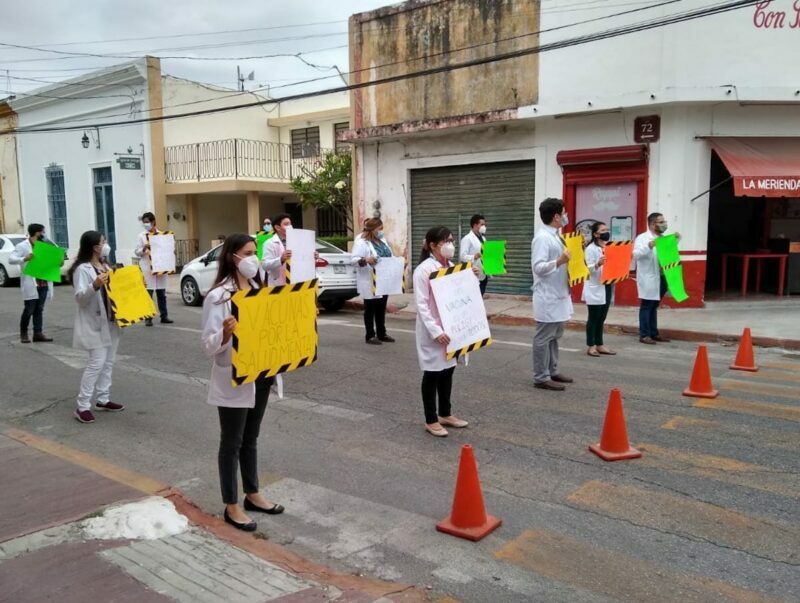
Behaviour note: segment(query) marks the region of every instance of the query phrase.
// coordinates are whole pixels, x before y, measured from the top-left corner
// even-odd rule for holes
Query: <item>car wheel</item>
[[[198,306],[202,304],[202,300],[197,283],[193,277],[186,277],[181,283],[181,296],[184,304],[190,306]]]
[[[10,281],[11,281],[5,268],[3,265],[0,265],[0,287],[5,287],[10,286]]]
[[[344,306],[346,300],[342,299],[336,299],[332,300],[328,300],[320,302],[323,308],[328,312],[335,312],[341,310]]]

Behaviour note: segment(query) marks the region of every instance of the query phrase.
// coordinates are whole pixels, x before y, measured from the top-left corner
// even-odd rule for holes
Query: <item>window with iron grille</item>
[[[349,151],[350,147],[349,143],[345,142],[341,142],[337,139],[341,133],[345,132],[350,129],[349,121],[340,123],[334,124],[334,131],[335,149],[336,153],[346,152]]]
[[[340,212],[334,209],[325,207],[316,209],[317,223],[317,230],[318,236],[326,237],[335,236],[346,236],[348,233],[346,217]]]
[[[295,159],[318,156],[320,152],[320,136],[319,127],[309,127],[311,128],[296,129],[291,131],[292,158]]]
[[[69,247],[69,242],[64,177],[63,166],[52,165],[45,169],[47,184],[47,196],[50,218],[49,238],[55,243],[62,247]]]

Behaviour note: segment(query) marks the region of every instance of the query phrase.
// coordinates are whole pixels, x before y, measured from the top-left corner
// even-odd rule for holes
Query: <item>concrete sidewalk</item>
[[[32,434],[0,427],[0,484],[0,602],[33,603],[56,598],[59,602],[111,601],[136,603],[197,602],[253,603],[262,601],[303,602],[334,601],[356,603],[429,601],[425,592],[414,587],[336,573],[310,562],[269,541],[239,531],[199,509],[178,492],[161,483]],[[188,530],[161,538],[98,540],[88,538],[88,518],[100,516],[105,508],[141,500],[154,495],[168,499],[189,522]]]
[[[687,341],[715,341],[738,342],[744,327],[750,327],[755,345],[766,347],[779,347],[789,350],[800,350],[800,297],[753,296],[745,300],[708,301],[705,308],[672,309],[662,306],[658,313],[659,329],[664,336]],[[490,322],[497,324],[534,326],[531,297],[489,294],[484,301]],[[638,336],[638,307],[614,306],[610,310],[606,324],[607,330]],[[416,314],[414,295],[409,293],[390,297],[388,310],[398,316],[414,318]],[[587,317],[587,305],[580,303],[575,303],[573,319],[568,324],[569,328],[584,329]],[[363,310],[363,303],[359,297],[347,302],[350,309]]]

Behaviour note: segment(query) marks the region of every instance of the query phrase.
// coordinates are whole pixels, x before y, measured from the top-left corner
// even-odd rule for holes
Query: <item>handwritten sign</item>
[[[59,283],[61,282],[61,267],[64,262],[65,254],[65,250],[55,245],[40,241],[36,241],[32,249],[33,258],[24,265],[23,274],[42,280]]]
[[[316,323],[317,311],[316,307],[317,279],[300,283],[252,290],[234,294],[231,300],[231,312],[238,322],[232,342],[232,381],[233,387],[310,365],[316,360],[318,340]]]
[[[119,327],[125,327],[148,318],[152,318],[157,312],[151,296],[147,290],[142,272],[138,265],[133,265],[110,271],[108,284],[106,286],[109,302],[114,313],[115,319]]]
[[[405,257],[383,257],[378,259],[378,263],[374,267],[373,294],[377,296],[390,295],[396,295],[404,293],[405,263]]]
[[[150,247],[150,256],[151,272],[154,274],[170,274],[176,272],[175,241],[174,233],[160,233],[148,236],[148,240]]]
[[[311,230],[299,229],[292,228],[287,231],[286,238],[286,249],[292,252],[290,263],[287,267],[287,280],[292,283],[298,283],[312,280],[316,278],[315,252],[316,251],[315,232]]]

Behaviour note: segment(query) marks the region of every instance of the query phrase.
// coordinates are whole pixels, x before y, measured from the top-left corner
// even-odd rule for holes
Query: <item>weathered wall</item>
[[[449,0],[425,2],[414,1],[352,16],[350,22],[351,68],[354,83],[372,81],[410,72],[456,64],[533,46],[538,43],[538,35],[525,35],[539,30],[539,0]],[[450,116],[465,115],[535,104],[538,97],[538,55],[533,55],[365,88],[354,92],[355,127],[359,128]]]
[[[14,134],[0,134],[0,232],[7,233],[20,233],[24,230],[21,205],[17,166],[16,138]],[[18,116],[0,102],[0,131],[16,128]]]

